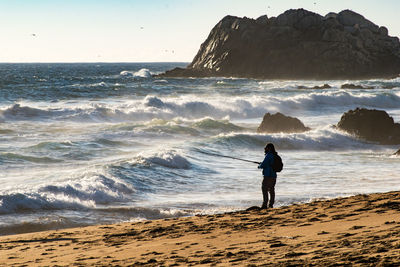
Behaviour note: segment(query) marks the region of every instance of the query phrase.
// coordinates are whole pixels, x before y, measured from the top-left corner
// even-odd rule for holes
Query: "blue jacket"
[[[264,160],[260,164],[258,167],[258,168],[263,169],[263,176],[269,177],[276,178],[277,176],[276,172],[273,170],[272,165],[274,160],[274,156],[272,152],[268,152],[265,156]]]

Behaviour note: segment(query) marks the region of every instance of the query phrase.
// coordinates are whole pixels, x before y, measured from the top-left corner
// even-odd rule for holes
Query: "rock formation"
[[[365,18],[361,15],[349,10],[345,10],[339,13],[330,13],[324,16],[302,9],[287,11],[277,17],[269,18],[265,15],[255,19],[226,16],[213,28],[205,42],[201,46],[196,56],[186,69],[177,68],[160,75],[166,77],[180,77],[229,76],[251,78],[322,79],[351,79],[387,77],[397,76],[400,72],[400,43],[398,38],[389,36],[387,28],[378,26]]]
[[[284,114],[278,113],[274,114],[266,113],[264,116],[262,121],[257,130],[258,133],[271,133],[284,132],[289,133],[298,132],[302,132],[310,130],[310,128],[306,127],[299,119],[283,115]]]
[[[317,86],[318,85],[311,87],[309,87],[301,85],[297,86],[297,89],[326,89],[333,88],[328,84],[323,84],[325,85]]]
[[[400,123],[394,123],[393,118],[388,115],[385,111],[379,110],[371,110],[363,108],[356,108],[355,110],[351,110],[347,112],[342,115],[341,119],[337,125],[337,127],[343,130],[355,135],[368,141],[376,142],[382,144],[386,144],[390,145],[395,144],[400,144]]]
[[[400,149],[394,154],[400,156]]]
[[[342,86],[341,84],[341,89],[374,89],[374,87],[372,86],[365,86],[353,84],[343,84]]]

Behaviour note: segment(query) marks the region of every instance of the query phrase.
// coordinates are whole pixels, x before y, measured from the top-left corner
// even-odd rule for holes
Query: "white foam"
[[[228,145],[229,146],[235,145],[236,146],[257,147],[257,148],[261,147],[266,143],[271,142],[281,149],[299,150],[318,151],[346,150],[363,149],[373,149],[386,148],[379,145],[375,145],[362,140],[356,137],[336,129],[331,126],[327,126],[302,133],[280,133],[268,134],[246,133],[237,133],[221,134],[216,137],[216,142]]]
[[[151,155],[144,156],[143,154],[139,156],[140,159],[145,162],[158,165],[169,168],[182,169],[188,169],[191,167],[191,163],[184,157],[179,154],[178,152],[174,151],[165,151],[163,152],[159,152],[155,154]]]
[[[167,80],[163,79],[157,79],[152,82],[162,84],[166,84],[169,82]]]
[[[90,83],[89,87],[109,87],[109,86],[106,82],[102,81],[102,82],[91,84]]]
[[[400,108],[400,98],[395,92],[387,93],[352,93],[344,91],[336,91],[334,92],[322,92],[306,94],[301,94],[294,96],[279,96],[261,97],[257,96],[241,97],[219,97],[210,98],[202,97],[200,101],[196,96],[182,96],[178,98],[164,98],[153,96],[148,96],[142,101],[143,110],[150,111],[162,118],[169,119],[180,116],[192,119],[196,119],[209,116],[215,119],[221,119],[228,116],[232,119],[244,119],[261,117],[267,112],[283,112],[288,115],[296,115],[303,110],[318,109],[333,109],[346,111],[357,106],[375,108]],[[136,110],[140,110],[140,105]]]
[[[80,177],[62,182],[54,182],[51,184],[37,186],[33,188],[15,188],[11,191],[1,193],[0,198],[0,214],[6,214],[24,211],[45,210],[76,209],[83,209],[94,208],[98,205],[104,205],[129,199],[129,195],[136,191],[132,186],[118,179],[109,177],[96,173],[89,172],[84,174]]]
[[[399,96],[395,93],[391,93],[381,92],[377,94],[376,92],[372,93],[364,92],[358,93],[354,93],[343,90],[338,91],[329,91],[316,93],[304,94],[297,95],[289,98],[285,100],[286,104],[296,105],[300,105],[299,108],[315,108],[318,106],[344,107],[359,106],[363,106],[381,108],[400,108],[400,100]]]
[[[121,71],[120,74],[122,76],[127,76],[141,78],[148,78],[152,77],[152,74],[149,69],[143,68],[138,71]]]
[[[148,121],[152,119],[159,119],[170,120],[180,117],[193,120],[208,117],[218,120],[228,117],[232,120],[260,118],[267,112],[280,112],[290,116],[301,116],[303,111],[313,111],[334,110],[341,113],[356,107],[379,108],[387,110],[400,108],[400,94],[395,90],[388,92],[387,90],[370,92],[350,92],[343,90],[321,92],[267,96],[252,95],[248,96],[213,96],[183,95],[179,97],[159,96],[149,95],[142,97],[120,101],[97,102],[83,101],[73,104],[61,101],[44,106],[30,103],[13,105],[0,111],[0,119],[7,120],[22,120],[43,119],[104,122],[105,121],[117,122],[126,121]]]

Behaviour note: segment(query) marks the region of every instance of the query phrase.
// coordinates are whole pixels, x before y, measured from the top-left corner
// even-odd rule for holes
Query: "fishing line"
[[[243,159],[235,157],[224,155],[222,155],[220,154],[207,152],[201,151],[198,152],[213,156],[219,157],[223,157],[227,158],[234,159],[247,162],[258,164],[262,163],[260,162],[259,162]]]

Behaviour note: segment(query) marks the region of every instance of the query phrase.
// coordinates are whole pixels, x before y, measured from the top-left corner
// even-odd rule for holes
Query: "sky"
[[[0,62],[191,62],[198,50],[202,42],[204,42],[213,26],[226,15],[254,18],[267,14],[269,17],[278,15],[289,9],[302,8],[324,15],[330,12],[339,12],[345,9],[350,9],[360,14],[380,26],[386,26],[389,30],[389,35],[400,37],[400,22],[399,18],[400,1],[396,0],[269,0],[151,0],[6,0],[0,0]]]

